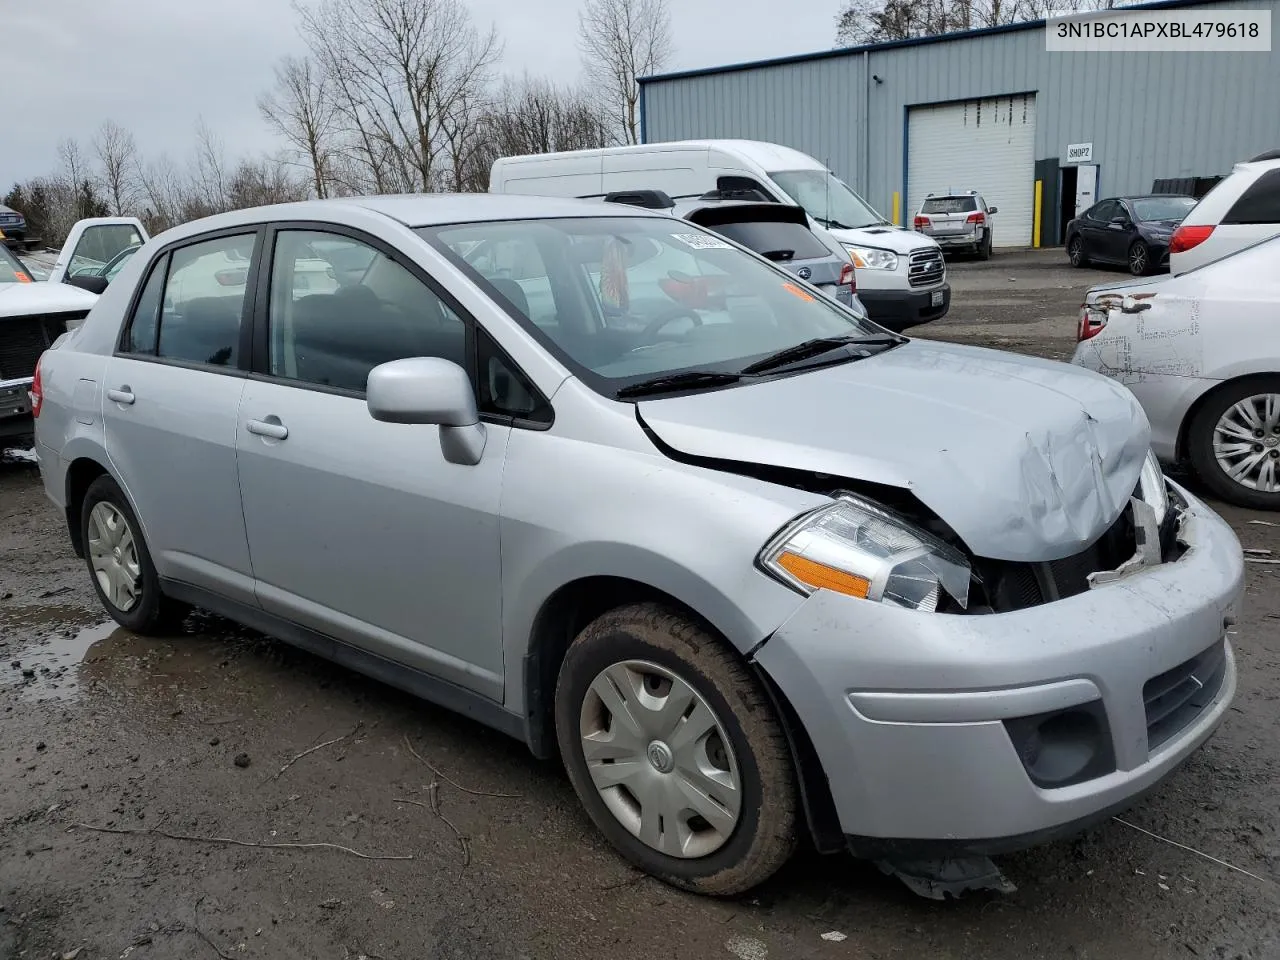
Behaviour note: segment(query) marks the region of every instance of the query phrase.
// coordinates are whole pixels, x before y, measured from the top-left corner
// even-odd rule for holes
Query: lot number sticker
[[[694,249],[732,249],[731,244],[719,238],[704,234],[676,234],[671,237]]]

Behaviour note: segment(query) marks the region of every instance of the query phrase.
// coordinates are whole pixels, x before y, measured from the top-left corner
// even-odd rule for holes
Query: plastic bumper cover
[[[948,282],[931,288],[904,290],[885,290],[860,287],[857,292],[871,319],[878,324],[892,330],[898,331],[944,317],[949,309],[951,290]],[[935,294],[940,294],[940,302],[935,303]]]
[[[842,831],[849,837],[896,842],[933,841],[993,852],[1030,844],[1130,804],[1174,769],[1206,739],[1222,720],[1236,689],[1236,667],[1224,626],[1234,620],[1242,594],[1243,562],[1239,544],[1228,525],[1179,487],[1189,506],[1182,533],[1189,548],[1181,558],[1057,602],[1015,612],[982,616],[924,614],[825,592],[816,593],[758,650],[756,661],[789,700],[809,736],[830,787]],[[1109,773],[1049,790],[1035,785],[1005,723],[1010,721],[1087,704],[1104,711],[1114,760]],[[1222,665],[1213,699],[1172,735],[1148,750],[1149,682],[1184,665],[1223,643]]]

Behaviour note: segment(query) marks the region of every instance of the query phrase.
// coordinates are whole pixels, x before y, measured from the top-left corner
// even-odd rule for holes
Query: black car
[[[1131,274],[1140,276],[1159,268],[1166,268],[1168,263],[1168,246],[1172,232],[1198,202],[1194,197],[1166,194],[1110,198],[1102,200],[1068,223],[1065,235],[1066,249],[1072,266],[1083,267],[1092,263],[1126,266]]]

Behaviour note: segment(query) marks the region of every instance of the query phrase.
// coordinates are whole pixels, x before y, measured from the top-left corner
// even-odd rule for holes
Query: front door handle
[[[136,398],[128,384],[116,389],[108,389],[107,394],[107,398],[114,402],[126,405],[130,405],[134,403]]]
[[[249,420],[246,425],[248,432],[263,437],[278,440],[285,440],[288,436],[288,429],[281,423],[277,417],[272,416],[264,420]]]

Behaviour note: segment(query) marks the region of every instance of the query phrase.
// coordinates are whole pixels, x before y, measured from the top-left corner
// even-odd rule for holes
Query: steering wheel
[[[646,325],[641,334],[646,340],[655,339],[659,331],[674,320],[687,317],[692,321],[694,326],[701,326],[703,322],[702,318],[694,309],[678,304],[674,304],[665,309],[656,317]]]

